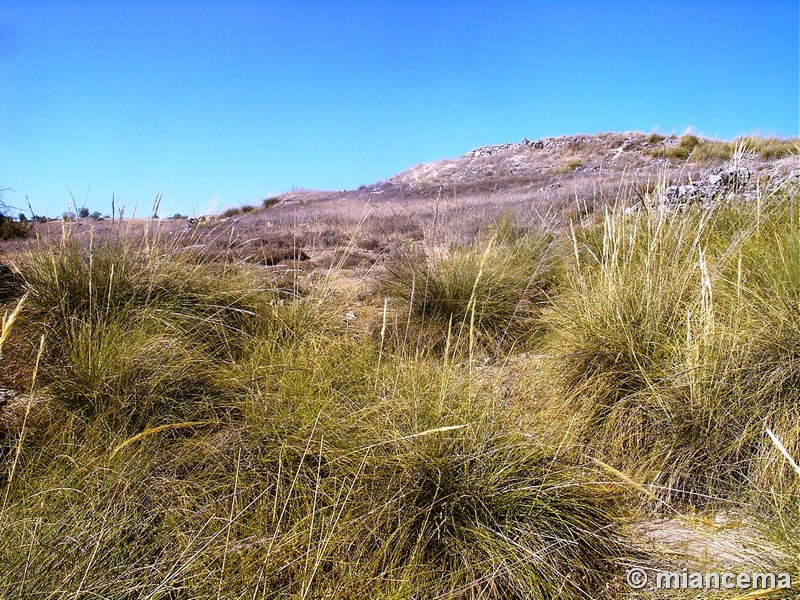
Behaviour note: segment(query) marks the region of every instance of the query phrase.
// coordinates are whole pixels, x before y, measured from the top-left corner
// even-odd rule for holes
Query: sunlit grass
[[[305,298],[282,297],[257,270],[185,260],[174,248],[142,247],[132,238],[85,246],[70,242],[38,249],[18,261],[28,296],[8,332],[22,326],[46,339],[34,387],[39,415],[36,429],[4,421],[3,435],[17,444],[2,464],[15,475],[8,478],[0,521],[2,536],[0,587],[3,596],[81,595],[117,598],[224,597],[320,598],[324,597],[579,598],[602,596],[620,557],[630,554],[620,494],[566,452],[522,432],[486,390],[475,389],[470,369],[396,349],[383,348],[369,333],[355,334],[337,318],[336,295],[313,288]]]
[[[409,242],[345,292],[337,288],[340,269],[312,272],[288,294],[271,270],[225,257],[202,259],[156,237],[119,236],[38,246],[16,257],[26,296],[7,305],[1,335],[3,365],[25,365],[33,391],[0,410],[2,482],[0,595],[7,597],[200,598],[408,598],[489,599],[621,597],[625,564],[668,559],[636,538],[632,525],[663,516],[688,522],[729,510],[743,514],[774,564],[793,570],[798,558],[800,423],[800,215],[789,187],[747,203],[707,210],[626,214],[609,207],[601,223],[539,229],[506,214],[490,219],[468,243]]]

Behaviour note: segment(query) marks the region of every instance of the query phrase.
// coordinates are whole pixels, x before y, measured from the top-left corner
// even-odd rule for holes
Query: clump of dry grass
[[[651,152],[651,155],[658,157],[663,157],[671,159],[687,160],[692,157],[697,148],[704,144],[697,136],[689,134],[681,136],[676,145],[659,148]]]

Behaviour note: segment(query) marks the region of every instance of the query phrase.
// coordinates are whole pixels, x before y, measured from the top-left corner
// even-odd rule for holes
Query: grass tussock
[[[685,160],[690,158],[698,147],[702,145],[702,141],[695,135],[687,134],[680,137],[677,144],[659,148],[650,153],[654,156],[672,159]]]
[[[751,136],[744,136],[730,142],[722,141],[707,141],[699,146],[693,158],[698,161],[709,160],[732,160],[737,153],[755,154],[763,160],[770,160],[789,157],[798,154],[800,150],[800,139],[783,139],[772,137],[766,138]]]
[[[567,161],[562,165],[555,168],[551,170],[551,174],[565,174],[573,172],[583,165],[583,161],[579,159],[575,158]]]
[[[389,265],[389,278],[384,289],[392,296],[402,300],[415,336],[429,346],[441,346],[450,335],[457,345],[464,344],[475,335],[485,348],[513,345],[538,327],[538,316],[558,277],[552,235],[545,230],[529,230],[519,228],[506,218],[501,218],[489,227],[482,242],[441,253],[436,249],[408,254]]]
[[[583,424],[580,435],[589,452],[650,484],[664,497],[696,504],[740,498],[755,489],[784,488],[789,483],[785,466],[777,466],[765,427],[777,426],[795,453],[797,440],[796,377],[795,262],[797,212],[783,197],[775,200],[754,224],[750,207],[670,216],[634,216],[608,215],[601,231],[574,236],[575,261],[562,296],[546,317],[552,331],[547,348],[551,361],[551,380],[572,413],[578,413]]]
[[[57,247],[42,248],[20,258],[19,265],[28,299],[22,321],[32,343],[43,334],[47,341],[42,359],[42,371],[39,381],[56,400],[88,417],[99,415],[118,421],[132,431],[156,419],[206,419],[228,405],[236,387],[223,376],[224,365],[239,356],[253,326],[270,311],[270,304],[278,300],[278,294],[235,268],[195,262],[121,239],[111,239],[85,247],[71,240]]]

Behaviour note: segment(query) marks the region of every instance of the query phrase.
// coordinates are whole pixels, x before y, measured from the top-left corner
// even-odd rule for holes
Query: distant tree
[[[11,188],[0,188],[0,215],[7,217],[9,216],[9,207],[5,203],[3,199],[3,192],[8,190]]]
[[[66,211],[62,213],[62,220],[65,221],[74,221],[76,217],[75,213],[69,212],[70,211]]]
[[[0,240],[19,238],[23,238],[28,236],[30,232],[29,228],[26,223],[15,222],[13,218],[9,213],[9,208],[2,199],[4,189],[0,189]]]
[[[28,219],[25,213],[20,212],[18,216],[18,218],[19,222],[23,223],[27,223],[28,221]]]
[[[92,220],[96,220],[100,218],[101,218],[102,214],[98,211],[93,211],[89,216]]]
[[[79,209],[78,208],[77,216],[80,218],[85,218],[89,217],[90,212],[88,208],[84,206]]]

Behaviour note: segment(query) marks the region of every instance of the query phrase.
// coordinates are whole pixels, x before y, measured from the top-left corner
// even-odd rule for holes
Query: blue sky
[[[78,203],[108,213],[113,193],[129,214],[147,215],[158,192],[163,195],[162,214],[205,212],[216,197],[218,208],[250,203],[293,188],[348,189],[385,179],[417,163],[456,156],[481,145],[567,134],[638,130],[680,134],[689,126],[701,134],[727,139],[750,133],[796,137],[799,125],[799,12],[797,0],[627,0],[499,2],[349,1],[243,2],[134,1],[72,2],[3,0],[0,4],[0,183],[6,203],[24,208],[26,194],[38,214],[58,215],[68,207],[71,191]]]

